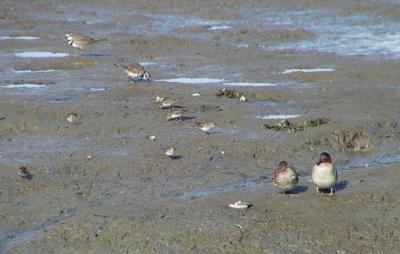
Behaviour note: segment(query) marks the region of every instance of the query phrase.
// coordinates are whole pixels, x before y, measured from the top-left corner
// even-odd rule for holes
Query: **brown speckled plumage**
[[[165,97],[167,98],[161,98],[159,103],[160,103],[162,108],[165,108],[173,106],[173,104],[174,104],[179,101],[177,100],[179,99],[171,98]]]
[[[283,192],[286,192],[291,190],[297,185],[299,180],[297,174],[295,170],[289,167],[286,161],[281,161],[278,166],[276,170],[275,169],[273,179],[273,184]]]
[[[205,122],[201,123],[197,123],[198,126],[202,131],[206,132],[215,127],[215,126],[214,122]]]
[[[182,116],[187,110],[183,108],[176,108],[171,110],[170,110],[167,115],[167,120],[180,119],[182,119]]]

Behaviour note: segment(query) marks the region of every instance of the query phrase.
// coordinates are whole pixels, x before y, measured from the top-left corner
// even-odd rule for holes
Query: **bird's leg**
[[[319,192],[319,187],[317,185],[316,189],[318,195]]]
[[[333,191],[334,187],[333,186],[329,189],[331,189],[331,191],[330,195],[332,196],[333,195]]]

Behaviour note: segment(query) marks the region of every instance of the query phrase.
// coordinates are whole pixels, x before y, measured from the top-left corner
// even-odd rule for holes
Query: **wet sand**
[[[200,19],[238,21],[247,15],[239,11],[236,1],[218,1],[215,15],[210,15],[208,4],[195,1],[179,1],[179,8],[164,3],[137,1],[132,7],[123,2],[115,3],[99,2],[95,11],[86,0],[80,6],[52,3],[30,3],[18,2],[1,3],[1,28],[13,36],[39,36],[40,40],[1,40],[0,84],[46,84],[43,88],[0,88],[0,253],[7,253],[339,253],[395,253],[400,249],[399,154],[399,60],[380,57],[358,55],[352,56],[315,51],[267,50],[258,43],[289,42],[317,37],[305,27],[296,30],[275,27],[261,32],[256,26],[210,29],[216,24],[180,24],[180,17],[163,24],[156,15],[194,15]],[[310,181],[311,168],[322,151],[329,152],[340,175],[333,198],[327,193],[316,194],[315,187]],[[281,160],[287,160],[300,174],[300,184],[291,195],[281,196],[271,183],[272,172]],[[329,119],[326,124],[295,131],[265,129],[265,124],[279,124],[283,119],[263,120],[256,117],[273,115],[300,115],[287,121],[300,126],[310,119]],[[124,73],[112,63],[142,62],[152,75],[152,82],[129,83]],[[166,121],[167,112],[154,103],[155,96],[179,98],[178,105],[187,108],[183,121]],[[76,31],[107,40],[80,51],[67,46],[64,34],[69,31]],[[243,92],[248,102],[216,96],[225,83],[244,82],[270,84],[275,86],[249,87],[228,87]],[[268,6],[255,0],[247,9],[312,8],[316,4],[306,0],[294,8],[290,0]],[[180,84],[157,81],[176,77],[224,79],[216,84]],[[69,57],[51,58],[20,58],[13,54],[28,51],[69,53]],[[228,208],[229,203],[238,200],[252,202],[253,208],[238,211]],[[217,127],[208,135],[204,135],[195,123],[213,120]],[[180,157],[173,161],[163,154],[163,148],[174,144]],[[286,69],[330,68],[334,71],[284,73]],[[17,176],[18,167],[25,164],[33,177],[29,180]],[[345,8],[357,12],[374,12],[351,2]],[[390,14],[389,7],[368,3],[375,11]],[[78,113],[78,123],[72,124],[65,119],[70,112]],[[57,70],[50,72],[18,73],[14,70]],[[26,14],[28,6],[38,12]],[[149,134],[157,137],[153,142],[148,139]],[[330,8],[322,3],[317,8]],[[150,29],[151,22],[159,26]]]

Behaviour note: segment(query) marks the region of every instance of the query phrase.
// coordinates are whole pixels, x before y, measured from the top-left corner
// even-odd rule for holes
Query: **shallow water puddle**
[[[350,170],[366,168],[372,168],[379,167],[383,165],[394,164],[400,164],[400,155],[398,154],[378,154],[370,157],[364,158],[359,158],[356,160],[354,160],[347,164],[340,167],[344,170]]]
[[[237,44],[236,46],[239,48],[248,48],[249,46],[249,44]]]
[[[10,85],[0,86],[0,88],[42,88],[47,86],[43,84],[8,84]]]
[[[49,69],[47,70],[15,70],[12,72],[17,73],[38,73],[53,72],[58,71],[53,69]]]
[[[221,30],[232,29],[232,28],[231,26],[221,25],[218,26],[218,25],[214,26],[213,26],[208,29],[209,30],[213,30],[213,31],[217,30]]]
[[[88,57],[108,57],[112,56],[110,54],[94,53],[83,53],[85,54],[81,54],[81,56]]]
[[[265,120],[282,119],[287,119],[300,117],[301,115],[294,114],[290,114],[286,115],[282,114],[283,115],[272,115],[260,116],[256,116],[256,118]]]
[[[193,84],[199,84],[216,83],[220,83],[224,81],[224,79],[203,78],[174,78],[172,79],[168,79],[158,80],[156,81],[165,82],[174,83]]]
[[[283,74],[285,74],[297,72],[311,73],[312,72],[331,72],[335,71],[334,69],[330,68],[314,68],[310,69],[288,69],[283,72]]]
[[[217,193],[223,193],[243,188],[249,188],[254,187],[259,183],[249,181],[248,182],[240,184],[236,184],[221,186],[217,186],[213,188],[212,187],[205,189],[196,189],[192,191],[188,192],[185,192],[183,195],[184,198],[188,198],[194,196],[205,196]]]
[[[106,88],[89,88],[90,91],[105,91],[108,89]]]
[[[282,85],[278,83],[261,83],[241,82],[224,82],[225,80],[224,79],[204,78],[174,78],[172,79],[167,79],[157,80],[155,81],[164,82],[174,83],[191,84],[213,84],[222,83],[222,85],[229,86],[238,86],[257,87],[268,87]]]
[[[39,37],[31,36],[0,36],[0,40],[35,40],[40,39]]]
[[[242,82],[229,82],[225,83],[224,81],[223,85],[230,86],[241,86],[258,87],[265,87],[276,86],[280,84],[270,83],[258,83]]]
[[[139,64],[143,65],[141,66],[147,66],[154,65],[157,63],[155,62],[140,62]]]
[[[13,55],[17,57],[28,58],[37,58],[54,57],[66,57],[70,55],[67,53],[49,52],[40,52],[34,51],[32,52],[24,52],[16,53]]]

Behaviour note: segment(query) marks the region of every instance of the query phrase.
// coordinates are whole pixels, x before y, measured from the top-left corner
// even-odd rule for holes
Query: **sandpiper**
[[[160,108],[169,108],[173,106],[177,101],[178,103],[178,99],[165,97],[166,98],[161,98],[159,104],[161,104]]]
[[[175,120],[173,119],[177,120],[179,118],[181,120],[182,120],[182,116],[187,110],[183,108],[174,108],[172,109],[171,109],[167,115],[167,119],[168,121],[171,120]]]
[[[91,44],[101,41],[105,41],[107,39],[94,39],[88,36],[80,34],[69,32],[70,33],[66,33],[66,36],[69,44],[76,48],[82,49],[88,45]]]
[[[207,132],[211,129],[215,127],[215,126],[214,122],[205,122],[201,123],[197,123],[198,127],[203,131],[204,131],[204,133],[208,134]]]
[[[174,157],[174,156],[176,149],[172,146],[170,146],[164,149],[164,154],[168,156],[170,158]]]
[[[312,181],[317,187],[316,186],[317,193],[319,193],[319,189],[330,189],[331,192],[330,195],[333,195],[333,192],[334,186],[338,179],[337,170],[333,167],[330,155],[326,152],[324,152],[320,154],[320,160],[313,166],[311,174]]]
[[[18,175],[21,176],[23,178],[29,178],[30,174],[28,171],[26,166],[22,166],[19,168]]]
[[[132,64],[125,65],[119,64],[114,64],[114,66],[116,66],[122,69],[127,75],[130,81],[135,82],[138,80],[145,80],[149,81],[150,79],[150,74],[146,71],[145,70],[143,66],[138,63],[134,63]]]
[[[76,122],[78,118],[78,117],[77,113],[71,112],[73,113],[70,113],[67,117],[67,121],[69,121],[71,123],[76,123]]]
[[[272,180],[274,186],[280,189],[283,194],[293,189],[298,183],[299,179],[297,174],[295,170],[288,166],[287,162],[285,161],[281,161],[278,165],[277,169],[274,171],[274,175]]]
[[[161,102],[164,98],[164,97],[157,96],[155,100],[155,103],[160,104]]]

